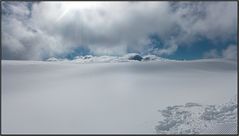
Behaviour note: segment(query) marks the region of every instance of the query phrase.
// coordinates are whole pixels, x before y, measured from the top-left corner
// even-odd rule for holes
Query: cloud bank
[[[226,59],[233,60],[237,60],[237,46],[235,45],[229,45],[228,47],[224,49],[220,52],[218,50],[214,49],[213,49],[209,51],[204,53],[203,56],[205,58],[221,58],[221,57]]]
[[[190,47],[196,42],[201,39],[207,39],[220,46],[220,43],[229,41],[236,38],[237,26],[237,2],[32,2],[2,2],[2,54],[3,59],[23,59],[40,60],[51,57],[65,56],[73,52],[77,49],[81,48],[89,50],[89,53],[95,55],[123,55],[129,52],[136,52],[144,54],[154,54],[159,56],[166,55],[170,55],[176,52],[179,47]],[[235,52],[236,46],[230,47],[222,53],[224,57],[231,58]],[[152,47],[152,35],[157,36],[160,42],[160,47]],[[232,52],[232,55],[227,55]]]

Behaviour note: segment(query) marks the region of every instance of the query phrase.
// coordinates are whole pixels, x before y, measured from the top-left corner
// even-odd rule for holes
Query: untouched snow
[[[237,73],[236,62],[221,60],[174,61],[149,61],[145,62],[133,61],[125,63],[95,63],[81,64],[76,61],[59,61],[52,59],[53,62],[29,61],[8,61],[2,60],[2,133],[7,134],[12,134],[16,133],[21,134],[27,133],[36,134],[92,134],[99,133],[103,134],[108,133],[121,134],[132,133],[136,134],[167,133],[220,133],[226,121],[226,126],[231,128],[235,127],[235,113],[236,115],[235,102],[228,105],[228,101],[237,94]],[[182,123],[174,123],[179,121],[180,117],[185,117]],[[215,119],[214,116],[219,116],[224,119]],[[233,129],[227,133],[235,133]],[[173,105],[183,105],[177,108]],[[200,130],[194,129],[200,125]],[[175,107],[170,110],[167,106]],[[164,122],[163,127],[159,121]],[[175,112],[183,112],[178,114]],[[162,114],[163,109],[165,114]]]

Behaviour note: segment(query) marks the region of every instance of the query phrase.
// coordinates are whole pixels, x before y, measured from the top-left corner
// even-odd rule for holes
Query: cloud
[[[237,2],[36,2],[32,3],[28,2],[2,2],[2,39],[3,59],[31,59],[40,60],[46,58],[58,56],[65,56],[73,50],[79,47],[83,47],[89,49],[92,54],[99,55],[123,55],[130,51],[137,52],[143,52],[151,42],[149,35],[154,34],[159,36],[162,44],[162,48],[155,48],[152,52],[158,55],[170,55],[177,51],[180,46],[193,46],[193,43],[202,38],[206,38],[216,42],[226,41],[233,37],[236,39]]]
[[[220,40],[221,37],[223,39],[222,40],[230,38],[231,36],[236,34],[237,18],[237,6],[235,3],[231,2],[227,2],[223,3],[219,2],[195,2],[197,3],[191,2],[184,2],[177,4],[175,16],[179,23],[181,27],[182,31],[185,35],[183,37],[189,38],[194,40],[200,36],[204,36],[212,40]]]
[[[223,58],[235,60],[237,60],[237,46],[235,45],[231,45],[229,46],[225,49],[222,51]]]
[[[222,58],[232,60],[237,60],[237,46],[235,45],[228,45],[227,47],[220,52],[218,50],[214,49],[213,49],[209,51],[204,53],[203,56],[205,58]]]
[[[214,49],[213,49],[209,51],[204,53],[203,56],[205,58],[219,58],[220,56],[220,54],[218,50]]]

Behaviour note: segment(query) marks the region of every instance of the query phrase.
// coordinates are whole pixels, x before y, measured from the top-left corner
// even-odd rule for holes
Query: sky
[[[94,55],[99,56],[104,55],[121,56],[130,53],[138,53],[141,55],[146,55],[150,54],[171,59],[186,59],[184,60],[211,58],[223,58],[233,60],[237,60],[237,2],[169,2],[165,1],[151,2],[68,2],[62,2],[1,2],[2,10],[2,30],[1,34],[2,42],[2,59],[11,60],[44,60],[52,57],[73,59],[75,56],[88,55]]]

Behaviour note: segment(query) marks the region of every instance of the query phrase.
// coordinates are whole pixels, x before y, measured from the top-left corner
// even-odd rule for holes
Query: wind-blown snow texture
[[[95,61],[86,64],[78,63],[76,60],[72,61],[8,61],[2,60],[2,133],[7,134],[12,134],[16,133],[25,134],[54,134],[52,133],[70,134],[121,133],[119,134],[132,133],[136,134],[155,133],[221,133],[221,127],[226,127],[220,121],[228,123],[225,125],[231,128],[236,128],[236,100],[230,104],[226,103],[237,94],[237,74],[236,62],[225,60],[219,60],[215,59],[209,60],[181,61],[144,61],[145,57],[140,61],[122,61],[111,63],[94,63]],[[180,107],[164,108],[171,105],[185,105]],[[234,133],[237,131],[232,130],[227,133]],[[180,120],[181,117],[185,117],[185,120]],[[161,113],[157,111],[161,108]],[[213,106],[208,105],[215,105],[215,110]],[[199,103],[199,105],[192,103]]]
[[[202,105],[195,103],[187,103],[184,105],[180,105],[170,106],[168,107],[164,110],[160,110],[161,114],[166,118],[162,121],[159,121],[159,125],[156,126],[156,131],[161,134],[200,134],[236,134],[237,132],[237,105],[235,102],[231,102],[221,105]]]

